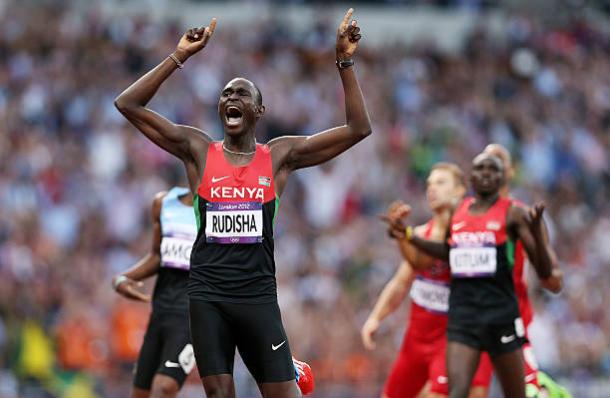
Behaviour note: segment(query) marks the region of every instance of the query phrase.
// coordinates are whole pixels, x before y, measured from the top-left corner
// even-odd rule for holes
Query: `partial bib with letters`
[[[448,282],[428,279],[421,276],[417,276],[413,283],[410,292],[410,296],[414,303],[432,312],[440,314],[447,314],[449,307],[449,300],[450,288]]]
[[[196,221],[193,208],[184,204],[180,201],[179,197],[188,193],[188,189],[176,187],[169,191],[163,200],[160,218],[161,224],[161,249],[160,251],[162,267],[175,268],[183,270],[189,270],[190,266],[190,257],[193,244],[197,235]]]
[[[461,231],[452,235],[453,244],[450,251],[450,261],[452,276],[460,278],[465,277],[486,277],[495,275],[497,265],[497,260],[496,237],[494,232],[490,231],[475,232]]]
[[[194,205],[197,218],[198,233],[191,257],[191,273],[189,281],[189,295],[195,299],[241,303],[262,303],[274,301],[276,297],[275,264],[273,256],[273,224],[279,204],[275,191],[270,148],[266,145],[257,144],[255,152],[250,163],[244,166],[234,166],[227,161],[221,142],[210,143],[207,155],[205,169],[197,190]]]
[[[195,215],[192,207],[183,203],[181,198],[189,193],[188,188],[178,187],[173,187],[165,196],[162,201],[160,216],[161,237],[160,250],[160,266],[153,294],[153,312],[168,312],[186,314],[188,306],[187,283],[190,265],[191,250],[197,234]]]

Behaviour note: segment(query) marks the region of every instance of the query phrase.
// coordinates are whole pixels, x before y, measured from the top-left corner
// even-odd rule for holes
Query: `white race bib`
[[[161,266],[166,267],[187,270],[190,268],[190,256],[194,239],[190,239],[181,237],[163,237],[161,243]]]
[[[206,241],[209,243],[232,244],[245,244],[258,243],[262,242],[263,232],[263,226],[262,203],[258,202],[232,202],[230,203],[208,203],[206,210]]]
[[[410,296],[413,301],[420,306],[430,311],[446,314],[449,308],[449,301],[450,287],[446,284],[442,282],[429,280],[424,278],[419,277],[415,279],[410,291]]]
[[[452,276],[460,278],[495,276],[497,265],[497,251],[496,247],[457,247],[450,250],[450,264]]]

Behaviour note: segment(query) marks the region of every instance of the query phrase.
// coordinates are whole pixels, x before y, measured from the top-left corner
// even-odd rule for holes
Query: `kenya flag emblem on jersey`
[[[259,176],[259,185],[264,185],[262,186],[270,187],[271,185],[271,178],[269,177]]]

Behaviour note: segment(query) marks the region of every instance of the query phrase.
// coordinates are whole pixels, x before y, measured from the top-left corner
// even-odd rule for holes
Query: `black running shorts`
[[[241,304],[222,302],[215,302],[190,299],[190,314],[191,332],[197,365],[201,377],[215,375],[233,373],[235,350],[237,348],[245,364],[257,383],[283,382],[295,379],[295,372],[288,340],[283,326],[279,307],[277,302],[258,304]]]
[[[525,341],[523,323],[520,317],[515,320],[515,321],[497,325],[462,325],[449,322],[447,329],[447,338],[449,342],[458,342],[478,350],[487,352],[492,357],[517,350],[520,350]]]
[[[141,389],[150,390],[154,376],[159,373],[173,378],[181,386],[195,365],[192,345],[190,339],[187,314],[162,313],[153,313],[150,318],[149,323],[134,372],[134,386]]]

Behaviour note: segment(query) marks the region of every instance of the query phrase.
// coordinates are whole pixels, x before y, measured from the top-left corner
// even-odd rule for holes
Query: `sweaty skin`
[[[139,130],[157,145],[180,159],[185,166],[191,191],[195,194],[205,168],[208,148],[213,139],[205,132],[195,127],[175,124],[146,106],[162,84],[178,67],[178,63],[184,63],[207,45],[216,27],[216,19],[212,19],[210,26],[190,29],[183,35],[173,54],[130,86],[116,98],[115,104],[119,111]],[[345,123],[310,136],[283,136],[269,142],[276,193],[278,198],[282,193],[288,177],[294,170],[320,164],[337,156],[371,134],[371,126],[364,100],[353,66],[338,70],[345,94]],[[223,88],[218,104],[218,110],[224,132],[225,159],[234,166],[245,166],[252,160],[256,146],[255,134],[257,121],[264,115],[265,108],[261,100],[260,92],[252,82],[243,78],[234,78]],[[337,30],[336,43],[336,60],[341,61],[349,60],[356,51],[361,35],[356,20],[350,20],[354,9],[350,9],[345,15]],[[201,378],[208,398],[235,397],[235,392],[232,375],[222,374]],[[275,383],[261,383],[259,387],[264,397],[275,398],[294,397],[300,395],[294,381]]]

